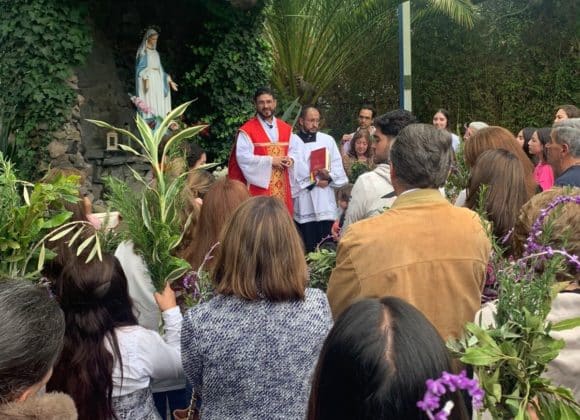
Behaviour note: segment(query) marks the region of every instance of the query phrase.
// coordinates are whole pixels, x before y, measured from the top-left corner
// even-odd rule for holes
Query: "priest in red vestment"
[[[256,110],[256,116],[248,121],[240,128],[230,155],[228,167],[228,177],[242,182],[248,185],[252,196],[267,195],[280,198],[286,205],[290,213],[293,214],[291,186],[290,179],[294,162],[300,161],[293,156],[301,156],[300,144],[291,140],[292,129],[290,125],[275,117],[276,103],[273,93],[269,88],[259,88],[254,95],[254,103]]]

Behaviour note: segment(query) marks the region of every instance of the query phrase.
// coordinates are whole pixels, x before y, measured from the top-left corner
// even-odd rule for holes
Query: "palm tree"
[[[397,32],[397,0],[272,0],[267,12],[265,33],[272,47],[275,61],[272,78],[272,85],[280,92],[292,98],[298,98],[301,104],[315,104],[318,99],[337,79],[347,68],[361,63],[395,37]],[[468,27],[472,26],[476,10],[470,0],[418,0],[414,5],[416,18],[420,18],[429,13],[443,13],[448,15],[459,24]]]

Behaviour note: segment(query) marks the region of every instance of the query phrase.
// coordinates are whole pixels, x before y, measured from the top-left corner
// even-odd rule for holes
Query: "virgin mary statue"
[[[170,89],[177,91],[177,85],[168,74],[164,72],[156,46],[159,34],[156,30],[151,28],[146,31],[136,55],[136,88],[137,96],[143,100],[150,111],[150,113],[141,112],[144,118],[158,117],[163,118],[171,111],[171,98]]]

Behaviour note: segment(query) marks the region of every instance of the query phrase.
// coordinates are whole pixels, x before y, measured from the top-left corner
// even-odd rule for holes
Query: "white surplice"
[[[348,183],[348,179],[344,169],[341,156],[335,140],[331,136],[317,131],[315,142],[304,143],[300,137],[295,134],[292,135],[294,143],[302,143],[303,153],[300,164],[296,164],[295,177],[291,179],[294,202],[294,220],[299,224],[317,221],[326,221],[335,220],[337,215],[337,207],[335,195],[335,189]],[[323,188],[315,186],[309,191],[307,187],[311,185],[310,176],[310,152],[323,147],[327,148],[329,154],[331,182],[328,187]]]

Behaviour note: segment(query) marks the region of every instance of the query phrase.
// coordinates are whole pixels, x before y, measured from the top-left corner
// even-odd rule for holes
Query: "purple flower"
[[[447,419],[453,407],[453,403],[449,400],[440,411],[434,413],[440,406],[441,399],[440,398],[448,392],[454,392],[458,390],[466,390],[472,398],[472,404],[475,409],[480,409],[483,405],[484,392],[479,386],[477,380],[468,378],[465,370],[458,375],[444,372],[440,378],[435,380],[429,378],[426,382],[426,386],[427,390],[422,400],[417,402],[417,406],[424,411],[425,411],[430,419]]]
[[[580,195],[574,196],[557,196],[548,206],[541,210],[538,217],[531,227],[528,237],[524,246],[524,258],[529,257],[535,257],[538,259],[546,259],[546,257],[552,257],[555,253],[564,256],[568,261],[568,263],[574,266],[576,270],[580,270],[580,263],[577,255],[573,255],[569,253],[564,249],[559,250],[555,250],[551,247],[538,242],[540,240],[543,233],[542,227],[546,219],[554,209],[563,204],[570,203],[580,204]]]

